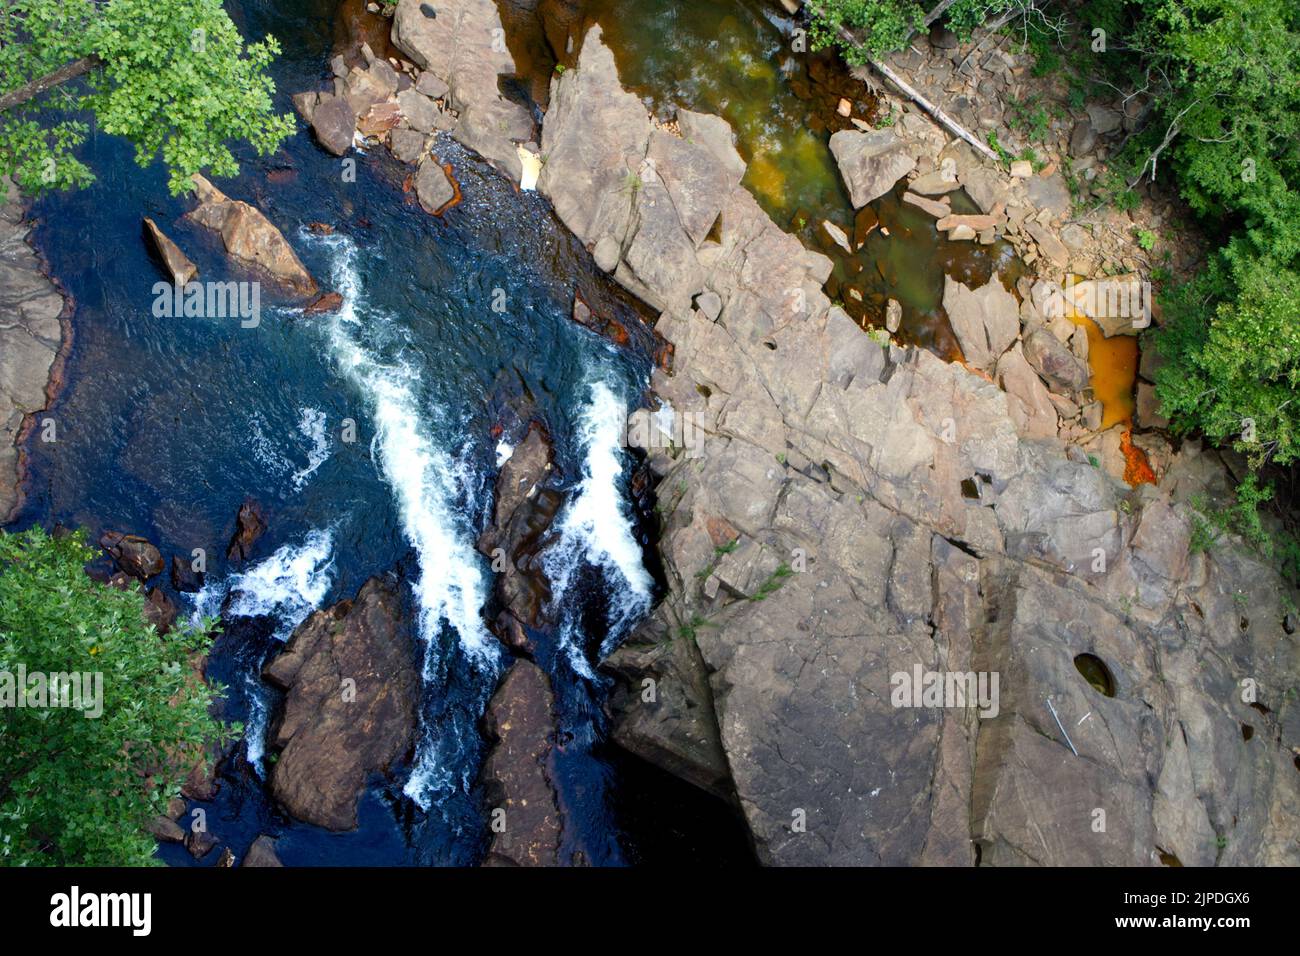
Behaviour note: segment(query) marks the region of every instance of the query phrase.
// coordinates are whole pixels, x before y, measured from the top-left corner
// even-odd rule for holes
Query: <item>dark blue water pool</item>
[[[638,331],[631,348],[617,349],[569,320],[574,294],[636,329],[639,307],[599,275],[586,252],[557,225],[545,200],[515,187],[450,143],[438,153],[455,168],[465,199],[439,220],[424,214],[401,188],[405,171],[385,155],[358,156],[355,182],[302,131],[270,158],[244,157],[241,177],[217,183],[229,196],[256,204],[283,231],[323,288],[343,292],[346,306],[334,315],[306,316],[263,295],[260,325],[244,329],[236,319],[159,318],[152,315],[153,286],[163,277],[141,238],[141,217],[150,216],[198,263],[201,279],[239,279],[212,236],[181,218],[194,202],[168,197],[162,167],[138,168],[124,143],[101,135],[85,151],[99,180],[80,193],[47,197],[36,206],[36,241],[77,305],[66,386],[48,414],[58,422],[58,442],[30,444],[31,494],[16,526],[62,524],[143,533],[170,555],[209,554],[207,590],[182,606],[224,610],[224,626],[207,672],[228,687],[222,716],[245,723],[248,737],[224,764],[221,791],[205,808],[209,829],[240,856],[258,832],[276,835],[286,864],[472,864],[485,846],[484,806],[475,782],[483,750],[477,720],[506,659],[482,623],[493,575],[472,544],[489,515],[498,458],[521,409],[546,421],[573,509],[555,565],[566,577],[563,633],[537,654],[555,684],[562,735],[573,742],[556,759],[556,783],[572,812],[565,826],[565,856],[607,865],[649,859],[669,848],[719,859],[733,857],[725,811],[607,752],[601,738],[602,681],[590,670],[602,644],[626,632],[649,608],[656,585],[641,561],[647,543],[626,493],[632,462],[609,431],[610,407],[636,406],[649,375],[648,336]],[[419,744],[411,761],[363,796],[358,830],[334,835],[287,820],[264,798],[260,736],[274,699],[256,676],[263,660],[310,609],[352,596],[368,577],[394,568],[411,584],[409,626],[424,663],[425,691]],[[233,15],[249,40],[272,32],[284,48],[274,72],[285,112],[291,93],[321,84],[335,30],[333,1],[233,3]],[[223,558],[235,513],[246,496],[260,501],[270,525],[251,562],[232,568]],[[661,830],[646,791],[658,787],[674,822]],[[158,853],[171,865],[194,865],[184,848],[164,845]],[[618,788],[625,777],[637,780],[635,798],[623,802]],[[612,456],[620,465],[602,486],[596,476]],[[333,226],[330,236],[309,231],[311,222]],[[681,826],[682,807],[701,827]]]

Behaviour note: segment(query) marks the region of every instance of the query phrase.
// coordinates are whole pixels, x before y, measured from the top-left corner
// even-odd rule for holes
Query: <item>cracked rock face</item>
[[[516,144],[532,140],[534,123],[527,109],[500,94],[499,77],[516,75],[514,60],[499,38],[504,36],[500,15],[494,0],[469,0],[437,4],[436,16],[428,16],[422,8],[431,6],[421,0],[399,0],[392,22],[392,42],[433,79],[424,82],[438,95],[445,84],[450,106],[460,113],[452,134],[458,141],[493,164],[517,183],[523,171]]]
[[[1206,459],[1189,453],[1173,461],[1161,487],[1131,491],[1054,438],[1055,408],[1033,372],[1071,373],[1048,348],[1012,346],[1021,328],[1015,299],[997,284],[972,294],[971,360],[1008,383],[1008,389],[921,350],[879,346],[820,291],[826,260],[777,228],[740,185],[717,193],[717,173],[665,143],[636,98],[625,91],[595,29],[584,40],[579,67],[556,79],[544,128],[542,188],[569,229],[601,253],[621,284],[663,310],[656,329],[675,348],[674,374],[655,373],[654,391],[704,431],[702,457],[656,457],[668,599],[605,665],[622,680],[610,704],[616,742],[735,804],[747,821],[760,861],[771,864],[1019,864],[1299,863],[1300,783],[1289,748],[1300,745],[1300,711],[1283,696],[1300,671],[1294,642],[1282,629],[1281,583],[1271,570],[1231,549],[1188,556],[1189,492],[1203,484]],[[913,673],[998,678],[992,707],[896,702],[896,675]],[[1110,672],[1109,697],[1084,672],[1095,657]],[[1242,700],[1238,681],[1249,675],[1263,688],[1257,708]],[[699,241],[699,226],[716,206],[715,226]]]
[[[27,240],[31,225],[26,223],[18,191],[7,179],[0,179],[0,278],[0,427],[4,430],[0,445],[0,524],[16,511],[20,502],[18,442],[26,416],[46,407],[47,388],[62,344],[63,332],[60,317],[65,303],[55,284],[43,273],[39,259]]]

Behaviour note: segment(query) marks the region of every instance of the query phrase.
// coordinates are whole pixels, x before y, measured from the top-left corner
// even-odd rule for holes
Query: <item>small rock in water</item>
[[[896,300],[891,297],[888,301],[886,311],[886,329],[892,334],[897,332],[901,324],[902,312],[902,305]]]
[[[847,118],[851,116],[852,110],[852,103],[846,98],[841,98],[838,103],[837,108],[837,113],[841,116]]]
[[[379,4],[371,2],[367,4],[366,9],[369,13],[374,14],[378,14],[380,11]]]
[[[426,156],[420,164],[415,183],[416,193],[422,208],[430,214],[440,213],[455,197],[455,188],[443,167],[432,156]]]
[[[852,254],[852,247],[848,237],[844,230],[831,221],[827,220],[822,223],[823,229],[827,235],[833,242],[847,253]]]

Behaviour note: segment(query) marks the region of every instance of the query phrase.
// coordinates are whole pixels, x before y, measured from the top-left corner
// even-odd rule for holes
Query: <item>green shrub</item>
[[[86,576],[83,565],[96,554],[79,534],[56,540],[37,528],[20,534],[0,533],[0,678],[8,675],[11,696],[20,666],[28,674],[102,673],[102,715],[65,707],[39,707],[40,701],[28,693],[29,706],[18,708],[14,697],[0,709],[0,861],[7,865],[146,865],[152,862],[155,843],[143,828],[178,792],[187,767],[172,754],[197,754],[205,741],[228,738],[232,731],[207,715],[215,690],[193,676],[187,657],[210,643],[200,630],[180,626],[161,638],[142,618],[143,598],[139,591],[119,591]]]

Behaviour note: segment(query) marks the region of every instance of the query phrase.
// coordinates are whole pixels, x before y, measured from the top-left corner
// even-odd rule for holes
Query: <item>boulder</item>
[[[240,865],[242,867],[284,867],[276,851],[276,840],[264,834],[258,836],[253,842],[244,857]]]
[[[1086,364],[1081,361],[1046,328],[1039,327],[1030,332],[1024,339],[1024,354],[1029,363],[1056,392],[1072,395],[1081,391],[1089,384],[1090,372]]]
[[[357,124],[357,116],[346,97],[322,95],[311,117],[312,130],[319,144],[328,152],[337,156],[344,155],[352,145]]]
[[[197,268],[171,239],[167,237],[151,218],[146,217],[143,221],[153,249],[161,260],[167,274],[175,285],[185,285],[194,279],[198,273]]]
[[[424,211],[431,214],[440,214],[456,198],[456,188],[444,167],[432,155],[426,155],[420,162],[415,179],[415,186],[417,197]]]
[[[259,505],[251,499],[247,499],[241,504],[236,517],[236,528],[227,548],[227,559],[234,561],[246,561],[251,557],[253,545],[267,530],[267,521]]]
[[[159,842],[176,843],[183,843],[186,838],[186,832],[172,819],[163,815],[158,815],[151,820],[147,827],[148,832]]]
[[[354,829],[357,824],[357,802],[370,774],[384,772],[412,748],[420,684],[414,645],[404,624],[397,584],[382,578],[370,578],[353,599],[314,613],[295,630],[281,653],[264,666],[263,677],[286,694],[267,741],[279,754],[270,774],[270,792],[293,818],[334,831]]]
[[[398,128],[391,131],[389,138],[389,147],[395,158],[404,163],[417,163],[425,153],[425,145],[428,138],[425,134],[411,129]]]
[[[168,596],[160,589],[155,587],[147,591],[143,613],[146,623],[153,625],[156,631],[160,636],[169,633],[173,626],[178,615],[178,609]]]
[[[867,132],[856,130],[841,130],[831,136],[830,147],[849,192],[854,208],[860,208],[889,192],[899,180],[915,167],[916,162],[891,128]]]
[[[1094,320],[1107,337],[1123,334],[1135,336],[1149,325],[1150,291],[1138,273],[1120,275],[1087,280],[1067,285],[1064,290],[1064,300],[1070,307]]]
[[[544,616],[551,598],[550,583],[542,563],[542,554],[549,542],[548,531],[564,499],[560,491],[545,486],[551,476],[553,452],[549,437],[539,424],[532,422],[526,435],[502,467],[497,480],[493,522],[480,535],[477,548],[499,567],[498,556],[504,557],[504,570],[497,576],[497,592],[501,605],[525,626],[538,627],[554,623]]]
[[[1169,424],[1169,419],[1161,413],[1159,400],[1154,386],[1141,380],[1137,385],[1135,415],[1135,421],[1141,428],[1167,428]]]
[[[987,372],[992,372],[999,358],[1017,337],[1020,329],[1019,306],[1014,296],[1004,288],[995,274],[986,285],[974,291],[945,275],[944,282],[943,306],[966,361],[972,367]]]
[[[485,720],[487,737],[493,741],[481,775],[491,819],[505,824],[499,831],[494,825],[485,866],[553,866],[559,864],[560,818],[555,791],[548,776],[548,763],[556,730],[553,697],[548,677],[535,664],[523,659],[514,662],[488,705]]]
[[[262,270],[297,294],[308,297],[317,291],[316,284],[279,230],[258,210],[246,203],[229,199],[201,175],[196,173],[192,177],[199,205],[187,217],[220,235],[227,252],[236,259]]]
[[[1046,387],[1025,359],[1018,343],[1002,355],[997,364],[995,378],[1008,395],[1008,411],[1016,425],[1019,434],[1027,438],[1048,438],[1056,436],[1058,420],[1056,409]]]
[[[170,570],[170,580],[173,589],[179,592],[188,593],[196,593],[204,587],[205,573],[193,570],[192,562],[184,560],[178,556],[172,556]]]
[[[101,535],[99,543],[110,555],[121,570],[140,581],[145,581],[161,573],[165,567],[160,550],[146,539],[139,536],[109,531]]]
[[[948,204],[926,198],[909,190],[903,197],[903,201],[923,210],[938,220],[951,215],[951,209]]]
[[[431,99],[413,88],[397,93],[397,100],[403,118],[410,129],[423,133],[432,133],[437,127],[437,108]]]

